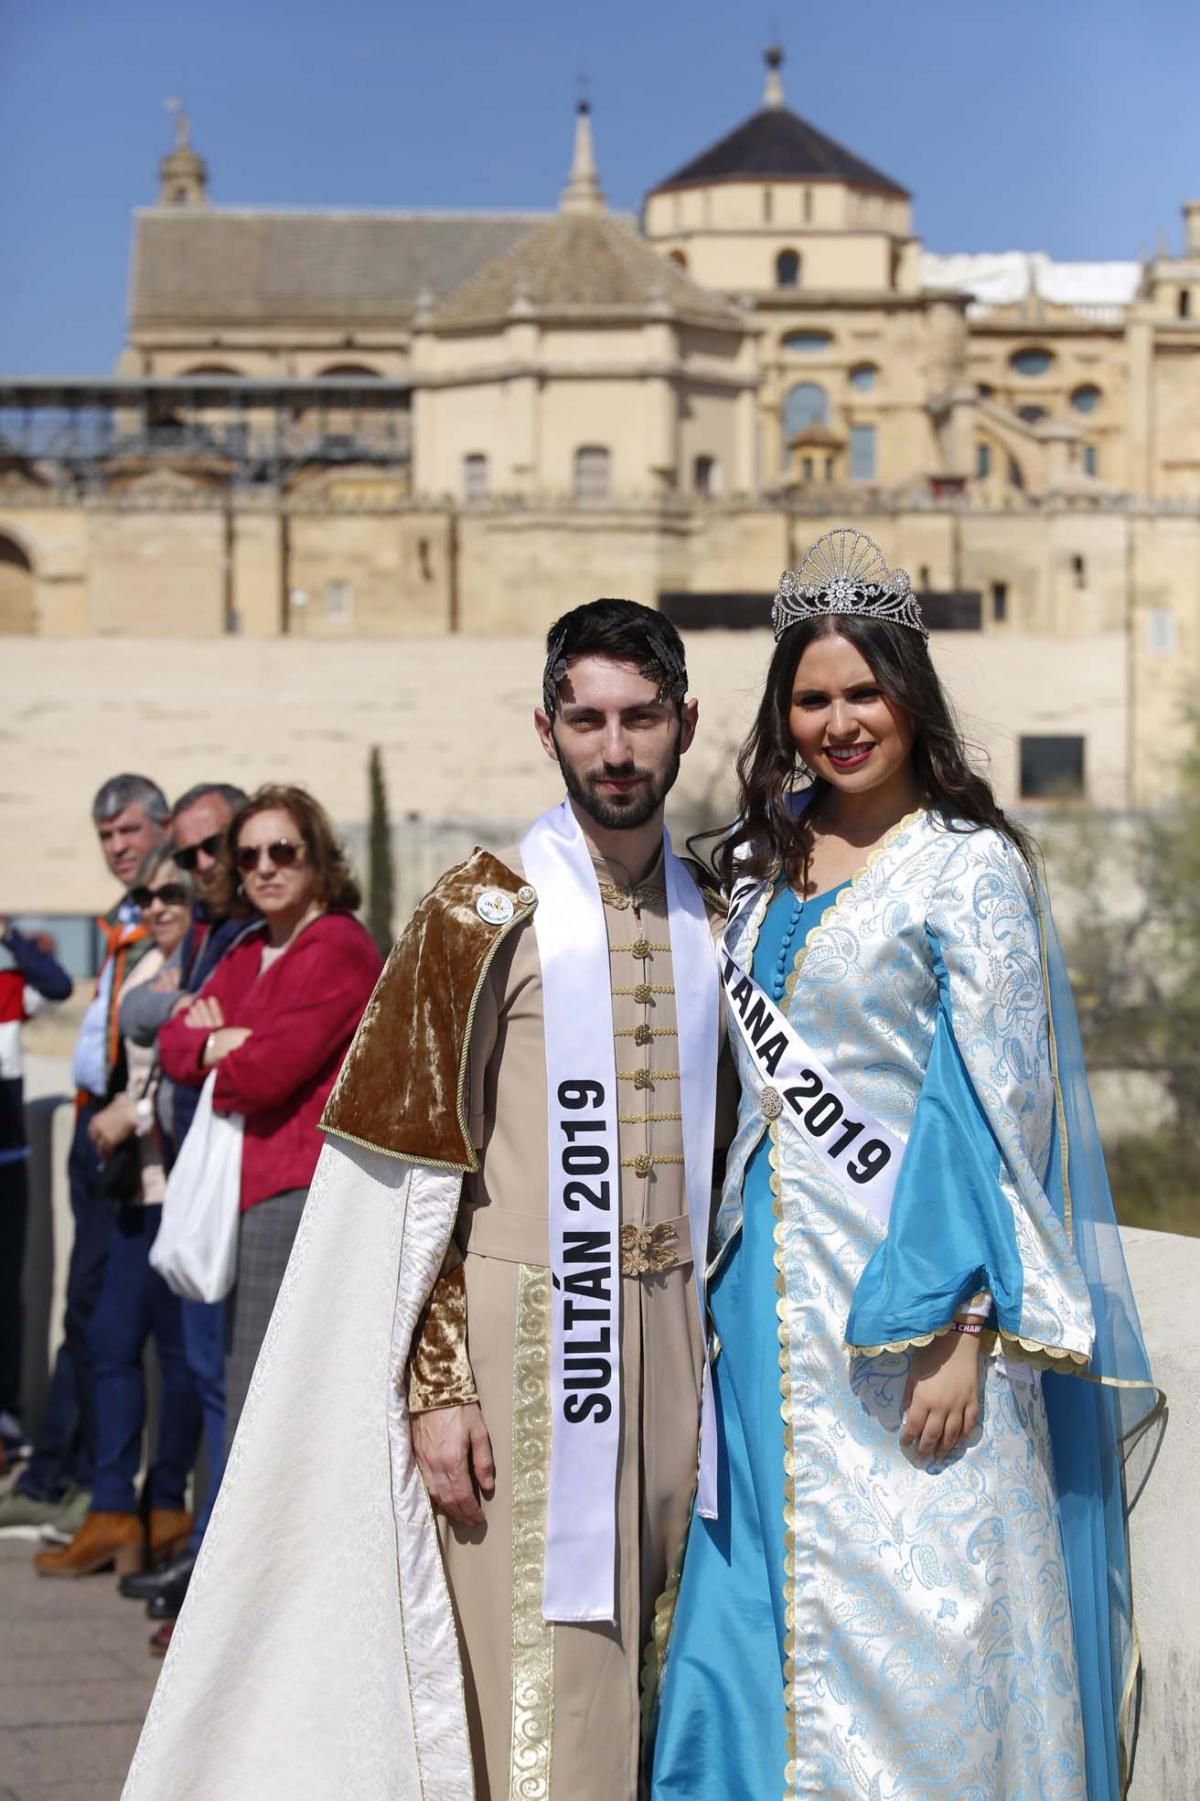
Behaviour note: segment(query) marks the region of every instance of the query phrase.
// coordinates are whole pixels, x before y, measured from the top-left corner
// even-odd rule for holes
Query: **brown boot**
[[[90,1512],[70,1543],[60,1549],[43,1551],[35,1555],[34,1564],[38,1573],[45,1576],[71,1578],[87,1575],[115,1565],[118,1574],[132,1573],[142,1569],[145,1553],[145,1540],[141,1521],[136,1514],[116,1512]]]
[[[189,1511],[181,1510],[151,1509],[149,1516],[149,1532],[148,1557],[152,1567],[170,1560],[186,1550],[190,1542],[194,1519]]]

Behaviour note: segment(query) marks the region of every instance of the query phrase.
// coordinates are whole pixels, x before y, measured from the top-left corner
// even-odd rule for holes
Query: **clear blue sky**
[[[931,250],[1043,249],[1060,258],[1134,258],[1165,229],[1178,246],[1180,201],[1200,193],[1200,6],[1197,0],[1006,0],[1004,6],[945,0],[846,0],[832,6],[690,0],[608,0],[587,8],[540,0],[413,5],[404,0],[285,0],[0,0],[0,372],[93,373],[109,369],[121,346],[132,209],[155,199],[155,164],[172,139],[164,98],[184,96],[218,203],[408,208],[550,207],[564,178],[579,73],[589,78],[602,178],[614,206],[635,209],[645,189],[754,110],[762,92],[761,48],[774,21],[787,50],[786,89],[790,106],[914,191],[917,230]]]

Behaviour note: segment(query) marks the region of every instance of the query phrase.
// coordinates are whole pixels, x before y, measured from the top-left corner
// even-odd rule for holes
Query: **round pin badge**
[[[531,905],[537,900],[536,889],[531,884],[524,884],[518,889],[517,900],[523,906]]]
[[[513,899],[506,893],[498,889],[489,889],[479,895],[476,902],[476,911],[483,921],[494,926],[500,926],[508,923],[514,917],[515,907]]]

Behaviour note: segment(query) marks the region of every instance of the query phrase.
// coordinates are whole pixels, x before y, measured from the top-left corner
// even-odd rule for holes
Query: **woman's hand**
[[[205,1046],[202,1062],[204,1068],[211,1068],[232,1051],[237,1049],[252,1036],[252,1029],[244,1027],[223,1027],[211,1032]]]
[[[199,995],[189,1006],[184,1016],[185,1024],[192,1028],[216,1031],[225,1025],[222,1007],[218,999]]]
[[[136,1114],[134,1103],[122,1094],[94,1115],[87,1128],[87,1136],[101,1158],[107,1159],[119,1144],[132,1135],[136,1129]]]
[[[206,1032],[219,1032],[225,1023],[225,1015],[222,1011],[222,1003],[209,994],[198,994],[184,1016],[184,1024]]]
[[[980,1340],[978,1336],[950,1331],[914,1351],[904,1402],[904,1417],[900,1440],[902,1446],[915,1445],[915,1454],[922,1459],[945,1456],[977,1427],[979,1415],[979,1370]]]

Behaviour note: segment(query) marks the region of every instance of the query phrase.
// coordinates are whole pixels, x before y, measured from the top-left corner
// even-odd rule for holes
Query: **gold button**
[[[639,1068],[633,1072],[633,1083],[635,1090],[642,1090],[648,1088],[652,1085],[652,1071],[648,1068]]]
[[[633,997],[636,1003],[643,1005],[649,1005],[653,996],[653,991],[651,985],[646,983],[640,983],[634,988]]]
[[[634,957],[643,960],[649,957],[651,948],[648,940],[640,936],[630,947],[631,953]]]
[[[646,1177],[651,1173],[654,1165],[654,1159],[650,1154],[642,1153],[637,1156],[634,1163],[635,1172],[640,1176]]]
[[[647,1024],[639,1024],[634,1030],[634,1042],[640,1046],[652,1042],[654,1036],[652,1027]]]

